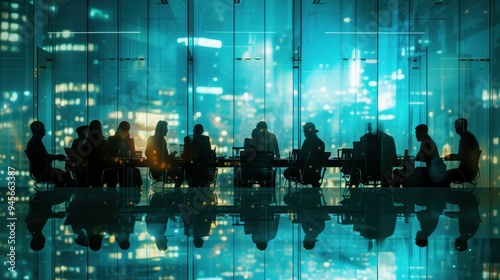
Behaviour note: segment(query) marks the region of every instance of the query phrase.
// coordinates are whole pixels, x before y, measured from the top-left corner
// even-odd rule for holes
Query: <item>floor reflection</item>
[[[148,188],[78,188],[35,191],[23,188],[19,195],[29,197],[25,202],[20,201],[17,206],[27,226],[18,229],[18,259],[28,266],[17,268],[18,276],[67,279],[99,279],[129,275],[142,279],[157,279],[165,276],[169,279],[261,279],[286,277],[282,279],[364,279],[450,277],[461,279],[473,275],[483,278],[496,272],[494,250],[498,249],[498,192],[491,189],[401,189],[367,188],[337,189],[293,188],[269,189],[265,188],[215,189],[191,188],[153,190]],[[29,270],[34,264],[39,268],[34,273]],[[231,196],[232,200],[218,199]]]

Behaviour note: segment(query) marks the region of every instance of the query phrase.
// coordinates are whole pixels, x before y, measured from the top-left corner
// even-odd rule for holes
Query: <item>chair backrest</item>
[[[207,170],[209,175],[212,182],[214,182],[217,174],[216,157],[216,150],[214,149],[209,152],[198,155],[195,160],[199,162],[202,168]]]
[[[242,168],[248,167],[271,168],[273,167],[274,154],[273,152],[269,152],[257,151],[252,149],[246,150],[241,152],[240,154],[241,164]]]
[[[27,150],[25,150],[25,153],[28,159],[29,163],[29,172],[31,177],[35,182],[39,182],[39,179],[35,177],[35,176],[32,172],[32,158],[29,151]]]
[[[301,172],[301,181],[305,183],[316,183],[322,180],[324,173],[324,169],[331,154],[330,152],[311,152],[308,156],[305,164]]]
[[[269,152],[257,151],[253,149],[248,149],[241,152],[240,155],[240,161],[242,176],[243,181],[257,181],[261,180],[264,181],[273,179],[268,176],[272,176],[273,168],[274,152]]]

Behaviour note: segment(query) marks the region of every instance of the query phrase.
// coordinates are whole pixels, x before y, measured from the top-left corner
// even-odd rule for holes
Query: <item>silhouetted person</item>
[[[280,158],[280,154],[279,147],[276,135],[273,133],[268,131],[268,126],[266,122],[260,121],[256,126],[256,130],[252,131],[252,138],[254,142],[254,146],[258,151],[267,152],[273,152],[275,157],[276,158]]]
[[[108,137],[108,148],[111,156],[118,157],[129,157],[134,155],[135,151],[135,147],[133,138],[131,138],[130,133],[131,124],[126,121],[122,121],[119,125],[115,135]]]
[[[446,171],[446,181],[448,184],[454,181],[469,181],[475,178],[479,172],[479,168],[478,164],[480,155],[480,151],[479,144],[476,138],[468,129],[468,124],[467,120],[463,118],[458,118],[455,122],[454,126],[456,133],[460,135],[459,148],[458,154],[451,154],[444,157],[445,160],[459,160],[460,162],[459,167],[454,169],[450,169]]]
[[[258,144],[257,140],[258,130],[257,128],[254,128],[251,133],[251,138],[245,138],[244,141],[244,147],[243,145],[244,150],[253,150],[257,151],[258,149]]]
[[[110,159],[122,157],[130,157],[134,156],[135,152],[135,143],[129,132],[131,127],[129,122],[123,121],[119,124],[119,126],[115,134],[115,135],[109,137],[107,143],[107,148],[109,155]],[[120,187],[139,187],[143,184],[142,179],[139,169],[131,167],[125,170],[121,167],[123,166],[115,165],[117,169],[119,176],[118,175]]]
[[[82,148],[87,140],[89,130],[89,126],[85,125],[83,125],[76,128],[77,138],[73,140],[71,147],[74,150],[82,149]]]
[[[64,213],[57,213],[53,212],[53,206],[66,202],[71,197],[71,192],[66,189],[56,189],[52,191],[37,192],[31,196],[29,203],[29,211],[26,217],[25,222],[29,232],[33,236],[30,244],[31,250],[38,251],[44,248],[45,242],[45,237],[42,232],[47,221],[51,218],[64,218]]]
[[[193,130],[193,134],[184,137],[184,150],[182,156],[186,170],[186,177],[189,187],[198,187],[207,186],[211,180],[208,168],[214,159],[215,158],[210,158],[212,154],[210,139],[208,136],[203,135],[204,129],[201,124],[196,124]]]
[[[66,164],[66,171],[70,172],[74,172],[74,175],[77,181],[79,186],[88,186],[87,177],[87,167],[86,158],[90,152],[90,147],[87,142],[89,126],[83,125],[76,128],[76,130],[78,137],[73,140],[71,147],[71,154],[67,154],[69,159]]]
[[[381,124],[375,134],[372,131],[372,126],[369,122],[367,128],[368,132],[360,138],[360,145],[362,149],[361,154],[366,160],[366,169],[364,172],[363,177],[364,181],[382,181],[382,187],[388,187],[392,177],[392,169],[397,158],[396,148],[394,138],[383,131]]]
[[[167,144],[165,138],[168,132],[168,123],[165,121],[158,121],[156,125],[154,135],[149,137],[147,140],[147,145],[145,153],[150,165],[150,173],[152,177],[159,181],[169,182],[174,181],[175,183],[175,187],[180,187],[184,179],[183,171],[179,163],[177,163],[175,158],[177,153],[175,151],[171,154],[169,154]]]
[[[275,172],[273,168],[273,160],[275,156],[273,151],[264,151],[264,147],[259,144],[258,139],[259,129],[255,128],[252,131],[251,138],[245,138],[244,143],[244,150],[240,151],[240,164],[241,164],[238,175],[238,186],[248,187],[252,187],[253,184],[258,184],[262,187],[274,187]]]
[[[405,170],[409,175],[405,183],[405,187],[447,187],[444,182],[446,169],[446,166],[441,158],[440,158],[438,149],[436,144],[428,133],[428,128],[426,124],[421,124],[415,127],[415,133],[417,141],[421,142],[419,150],[416,155],[415,160],[425,162],[426,166],[424,167],[418,167],[412,170]],[[397,183],[402,178],[395,178],[399,175],[396,173],[394,178]]]
[[[325,145],[323,141],[317,136],[318,131],[314,124],[310,122],[306,122],[303,127],[303,130],[305,138],[298,156],[296,167],[292,167],[285,169],[284,173],[284,177],[288,180],[300,177],[300,170],[303,170],[305,164],[310,153],[325,152]],[[311,185],[314,187],[320,187],[319,180]]]
[[[55,187],[71,186],[75,186],[76,182],[71,177],[68,173],[60,169],[53,168],[51,163],[55,160],[63,161],[67,158],[62,154],[49,154],[46,149],[42,141],[42,139],[46,133],[45,125],[39,121],[34,121],[30,124],[30,128],[33,134],[27,145],[26,153],[27,153],[30,163],[30,171],[32,175],[37,181],[44,182],[55,183]]]
[[[117,175],[112,170],[108,170],[112,173],[103,174],[103,171],[107,168],[112,166],[111,162],[111,158],[108,158],[107,151],[107,140],[102,131],[102,123],[98,120],[92,120],[89,125],[89,133],[87,138],[87,142],[90,146],[90,152],[87,157],[87,168],[88,172],[87,179],[90,186],[97,187],[102,187],[104,183],[111,186],[117,184]]]

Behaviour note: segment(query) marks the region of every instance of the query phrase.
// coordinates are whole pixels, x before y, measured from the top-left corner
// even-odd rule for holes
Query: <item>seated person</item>
[[[428,128],[426,124],[421,124],[415,127],[415,133],[417,141],[421,142],[420,148],[416,156],[416,160],[427,163],[425,167],[418,167],[412,170],[407,170],[403,173],[395,171],[394,182],[399,182],[395,184],[398,185],[402,180],[405,187],[443,187],[447,185],[444,182],[444,178],[446,167],[439,155],[438,149],[436,144],[428,133]],[[404,180],[404,176],[400,176],[404,174],[409,177]]]
[[[185,137],[184,140],[184,150],[182,156],[186,170],[186,178],[190,187],[199,187],[207,185],[211,180],[208,168],[210,157],[212,152],[211,147],[210,138],[202,134],[204,130],[203,126],[200,124],[196,124],[193,130],[193,134]]]
[[[273,156],[275,155],[275,151],[271,150],[265,150],[265,147],[259,143],[259,129],[255,127],[252,131],[252,138],[246,138],[244,142],[244,149],[240,154],[242,167],[241,165],[240,173],[242,182],[239,183],[243,186],[250,186],[254,183],[258,183],[262,187],[274,187],[274,172],[272,165]]]
[[[55,187],[76,186],[76,182],[71,177],[68,173],[60,169],[53,168],[51,163],[55,160],[63,161],[67,158],[62,154],[58,154],[56,155],[48,153],[42,141],[42,139],[46,133],[45,125],[39,121],[34,121],[30,124],[30,128],[33,134],[27,145],[26,153],[30,161],[30,172],[35,179],[40,182],[44,182],[55,183]]]
[[[388,187],[392,177],[392,169],[397,158],[397,156],[394,138],[383,131],[383,130],[380,124],[377,133],[372,133],[372,128],[371,123],[368,123],[368,132],[360,138],[361,156],[362,157],[366,158],[366,168],[362,172],[361,176],[358,180],[366,182],[371,181],[382,181],[382,187]],[[351,178],[357,179],[356,176],[351,175]]]
[[[130,137],[130,122],[122,121],[119,126],[115,135],[109,137],[107,143],[107,150],[109,154],[108,158],[112,160],[118,157],[130,157],[134,155],[135,153],[134,139]],[[130,168],[124,175],[124,171],[120,166],[116,166],[119,173],[119,180],[120,186],[129,186],[138,187],[142,185],[142,179],[138,168]],[[126,178],[128,173],[131,177]]]
[[[471,181],[476,177],[479,171],[479,167],[478,165],[480,154],[480,150],[478,142],[476,138],[468,129],[468,124],[467,120],[463,118],[458,118],[455,122],[454,126],[456,133],[460,135],[459,148],[458,154],[451,154],[444,157],[445,160],[459,160],[460,162],[459,167],[457,168],[446,171],[446,182],[450,183],[453,181]]]
[[[255,148],[259,151],[272,152],[274,153],[275,158],[280,158],[280,153],[277,138],[274,133],[268,131],[268,127],[266,122],[260,121],[256,126],[255,130],[252,133],[252,137],[254,144]],[[255,132],[255,137],[253,136]]]
[[[85,159],[90,152],[90,149],[87,142],[87,137],[89,128],[87,125],[83,125],[76,128],[76,130],[78,137],[73,140],[71,147],[71,155],[68,155],[69,160],[66,163],[66,168],[65,168],[67,172],[74,172],[74,175],[79,185],[87,186],[87,174],[86,161]]]
[[[107,140],[104,136],[102,130],[102,123],[98,120],[92,120],[89,125],[89,132],[87,142],[90,146],[90,152],[87,157],[87,181],[90,186],[97,187],[101,187],[105,184],[110,185],[116,185],[116,182],[113,183],[113,180],[116,181],[116,176],[113,178],[105,178],[103,182],[102,179],[103,172],[106,168],[111,167],[111,164],[107,157]]]
[[[126,122],[127,121],[122,121],[119,125],[115,135],[108,137],[108,146],[109,152],[112,156],[117,157],[129,157],[135,154],[135,150],[133,138],[130,137],[130,123]]]
[[[177,152],[174,151],[172,154],[169,154],[165,137],[168,131],[168,123],[165,121],[158,121],[155,128],[155,133],[147,139],[147,145],[145,154],[150,164],[150,172],[152,177],[158,180],[162,180],[166,182],[175,181],[175,187],[180,187],[184,179],[184,173],[179,164],[176,164],[175,159]]]
[[[298,161],[296,167],[292,167],[288,168],[284,171],[284,177],[288,180],[300,177],[300,170],[302,170],[310,153],[319,152],[325,152],[325,144],[317,135],[318,130],[316,129],[314,123],[308,122],[303,125],[303,130],[305,138],[298,156]],[[312,185],[314,187],[320,187],[319,180],[321,178],[318,178],[318,182],[313,182]]]

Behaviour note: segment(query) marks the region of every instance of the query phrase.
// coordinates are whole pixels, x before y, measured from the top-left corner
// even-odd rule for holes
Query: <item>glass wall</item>
[[[26,124],[35,118],[47,123],[51,145],[58,153],[76,137],[75,128],[96,119],[101,120],[106,135],[113,135],[122,120],[130,121],[138,150],[144,150],[146,138],[151,135],[158,120],[167,120],[170,127],[167,140],[172,150],[182,149],[182,140],[198,122],[203,125],[219,155],[231,156],[260,120],[265,120],[278,138],[282,158],[294,148],[299,148],[303,140],[301,124],[314,121],[329,151],[335,155],[338,148],[348,147],[367,131],[367,123],[394,136],[399,155],[407,148],[414,155],[419,145],[414,136],[414,127],[420,123],[427,123],[442,155],[458,150],[458,136],[453,129],[453,121],[460,116],[469,119],[470,130],[478,136],[482,151],[482,184],[494,184],[498,175],[489,174],[490,163],[496,164],[494,128],[496,89],[494,54],[496,41],[495,34],[494,4],[487,1],[463,1],[459,3],[429,4],[422,1],[401,2],[389,0],[369,1],[219,1],[209,3],[187,1],[96,1],[70,3],[65,1],[27,2],[7,2],[3,4],[2,75],[3,107],[2,135],[13,134],[16,141],[4,146],[3,161],[26,165],[23,148],[30,134]],[[337,179],[328,181],[331,187],[340,187]],[[13,125],[20,118],[27,120],[24,125]]]
[[[462,116],[469,121],[469,129],[478,139],[481,148],[479,189],[496,188],[500,175],[498,168],[499,147],[498,104],[500,87],[499,30],[500,7],[496,1],[486,0],[439,1],[353,0],[217,0],[213,1],[173,0],[39,1],[7,0],[1,2],[0,48],[1,98],[0,125],[0,186],[7,186],[8,167],[15,168],[17,187],[30,188],[33,184],[28,172],[29,164],[24,151],[31,136],[29,125],[35,119],[45,123],[48,132],[43,141],[49,153],[63,153],[76,137],[76,128],[96,119],[102,121],[105,137],[114,135],[121,121],[129,121],[137,150],[144,151],[159,119],[169,122],[167,140],[170,151],[183,151],[183,138],[191,133],[195,124],[202,123],[219,157],[233,157],[259,121],[266,121],[270,130],[277,135],[281,156],[285,158],[304,141],[302,126],[305,122],[314,122],[327,149],[335,157],[338,149],[350,147],[368,131],[368,124],[393,136],[398,154],[416,154],[420,146],[413,129],[420,123],[427,124],[441,156],[458,151],[459,136],[454,131],[454,120]],[[346,188],[339,168],[329,168],[322,186],[340,196]],[[274,248],[274,254],[287,251],[286,263],[309,263],[297,251],[301,246],[291,235],[284,238],[284,244],[292,240],[293,245]],[[235,185],[233,168],[221,168],[216,186],[225,192]],[[232,251],[234,260],[248,256],[238,249],[241,227],[230,230],[234,237]],[[498,225],[490,225],[484,238],[498,238]],[[286,186],[282,170],[278,169],[277,186]],[[141,170],[145,188],[150,185],[146,170]],[[299,275],[303,268],[295,267],[285,273]],[[484,213],[497,213],[494,204],[489,204]],[[176,254],[192,256],[189,248],[184,248]],[[295,225],[287,223],[285,231],[293,231]],[[54,263],[53,252],[43,251]],[[64,163],[56,161],[55,166],[64,170]],[[446,162],[448,168],[457,167],[455,162]],[[400,239],[414,238],[402,232]],[[337,254],[341,259],[344,248],[339,247]],[[186,262],[197,262],[201,260],[186,258]]]

